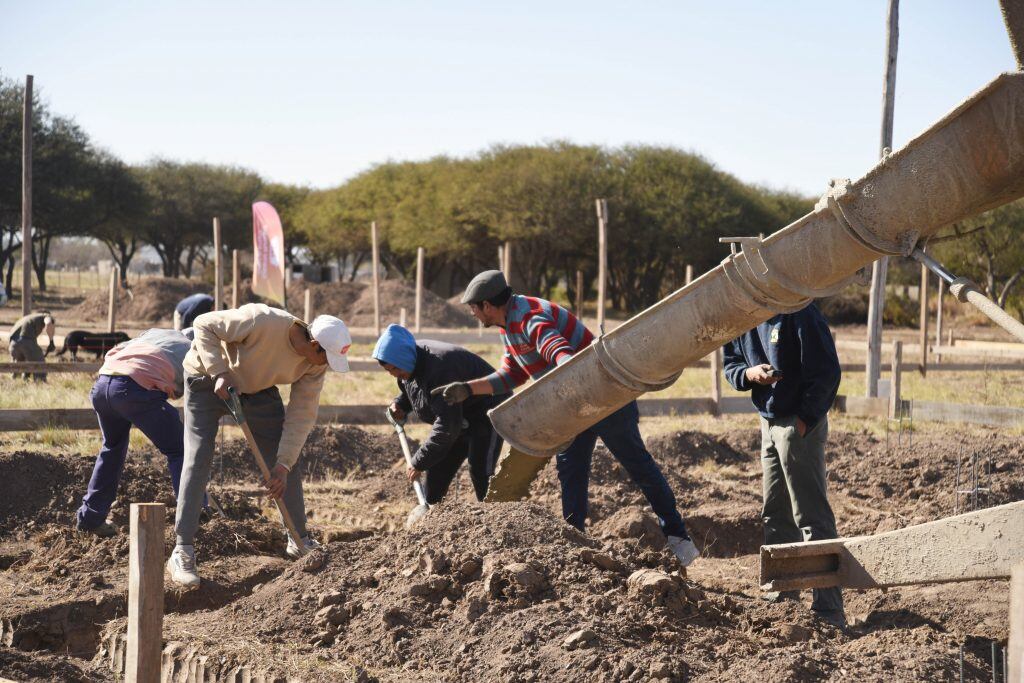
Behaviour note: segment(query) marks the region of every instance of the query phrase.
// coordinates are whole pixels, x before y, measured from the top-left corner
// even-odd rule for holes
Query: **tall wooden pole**
[[[374,220],[371,224],[372,256],[373,278],[374,324],[375,328],[375,333],[379,336],[381,329],[380,302],[379,277],[379,253],[378,234],[376,222]]]
[[[598,220],[598,277],[597,316],[598,328],[602,335],[604,331],[606,296],[607,262],[607,204],[605,199],[596,199],[596,205]]]
[[[213,217],[214,264],[215,274],[214,297],[214,311],[220,311],[223,307],[223,268],[221,254],[222,250],[221,245],[221,228],[219,218]]]
[[[504,249],[503,245],[498,245],[498,270],[500,270],[504,273],[505,260],[504,257]]]
[[[942,278],[938,278],[937,308],[936,327],[936,346],[941,346],[943,343],[942,337],[943,327],[943,303],[945,286],[945,282]],[[941,362],[941,354],[936,353],[935,362],[937,363]]]
[[[882,321],[884,307],[888,257],[883,257],[874,263],[872,271],[872,283],[869,302],[868,325],[867,392],[868,397],[877,397],[881,363]],[[899,0],[889,0],[887,20],[886,63],[884,84],[880,152],[882,158],[892,149],[896,70],[898,39],[898,16]]]
[[[900,416],[901,408],[901,387],[902,365],[902,342],[898,340],[893,340],[892,345],[891,380],[890,381],[890,402],[889,415],[891,419],[896,419]]]
[[[24,95],[23,116],[22,182],[22,315],[27,315],[32,311],[31,266],[32,241],[31,236],[32,214],[32,178],[33,82],[33,75],[27,75]]]
[[[163,585],[164,535],[165,505],[158,503],[130,504],[130,528],[127,645],[125,677],[129,683],[147,683],[161,681],[162,628],[164,596]]]
[[[582,270],[576,270],[576,283],[575,288],[576,294],[575,311],[576,317],[582,321],[583,317],[584,296],[583,287],[583,274]]]
[[[108,332],[113,333],[116,327],[117,307],[117,294],[120,277],[120,267],[116,264],[112,266],[110,274],[108,300]]]
[[[417,254],[416,280],[415,307],[415,333],[419,334],[421,330],[421,319],[423,292],[424,270],[425,251],[423,247],[417,247]]]
[[[240,276],[239,267],[239,253],[237,249],[232,249],[232,308],[239,308],[239,303]]]
[[[512,262],[511,257],[512,247],[510,241],[505,241],[502,268],[507,282],[511,285],[511,276],[512,278],[511,266]]]
[[[1011,571],[1010,588],[1009,629],[1009,641],[1008,645],[1009,655],[1007,681],[1024,681],[1024,561],[1014,566]]]
[[[688,285],[693,281],[694,270],[692,265],[688,264],[685,269],[685,284]]]
[[[929,314],[928,307],[928,294],[929,272],[926,266],[922,263],[920,281],[919,294],[920,310],[919,315],[920,349],[920,372],[922,376],[926,376],[927,371],[928,351],[928,318]]]
[[[721,348],[716,348],[710,355],[711,381],[711,386],[710,397],[712,401],[714,414],[716,415],[720,414],[720,406],[722,395],[722,379],[723,353]]]
[[[308,324],[312,322],[313,313],[311,296],[312,290],[307,286],[304,293],[304,321]]]

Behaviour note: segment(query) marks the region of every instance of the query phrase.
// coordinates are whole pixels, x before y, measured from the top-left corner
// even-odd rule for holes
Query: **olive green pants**
[[[828,434],[827,416],[823,418],[803,436],[798,434],[795,416],[771,419],[761,418],[763,486],[763,516],[765,545],[837,538],[834,514],[827,499],[826,482],[825,446]],[[840,588],[814,589],[812,610],[833,610],[844,608]]]

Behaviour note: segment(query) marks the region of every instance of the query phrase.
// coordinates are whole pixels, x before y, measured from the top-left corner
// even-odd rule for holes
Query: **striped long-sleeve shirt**
[[[554,303],[541,298],[513,295],[508,303],[505,326],[500,330],[505,352],[499,369],[486,377],[495,394],[509,393],[512,389],[525,383],[529,378],[538,379],[549,371],[592,343],[594,338],[591,332],[570,312]]]

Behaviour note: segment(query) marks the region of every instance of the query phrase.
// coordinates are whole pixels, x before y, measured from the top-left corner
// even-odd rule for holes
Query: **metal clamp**
[[[618,383],[632,390],[642,392],[660,391],[674,384],[682,372],[677,372],[666,378],[652,382],[636,375],[622,365],[611,353],[607,347],[604,334],[595,339],[594,345],[599,365]]]
[[[881,255],[904,256],[910,256],[919,236],[918,232],[909,233],[902,243],[883,239],[865,226],[854,214],[843,207],[839,200],[843,197],[852,193],[852,185],[849,179],[844,178],[830,180],[830,188],[823,198],[824,202],[833,214],[837,221],[855,241],[867,249]]]

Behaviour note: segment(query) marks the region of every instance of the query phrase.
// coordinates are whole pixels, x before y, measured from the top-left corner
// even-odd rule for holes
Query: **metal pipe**
[[[936,260],[919,248],[915,248],[911,254],[913,258],[925,266],[948,284],[951,284],[958,278]]]
[[[885,254],[909,256],[920,239],[930,236],[946,225],[1008,202],[1024,194],[1024,73],[1003,74],[899,151],[893,153],[856,182],[836,181],[814,211],[763,240],[745,241],[722,264],[630,320],[491,411],[492,424],[511,446],[534,457],[556,454],[578,434],[643,393],[670,385],[682,369],[777,313],[802,309],[814,298],[843,288],[858,271]]]

